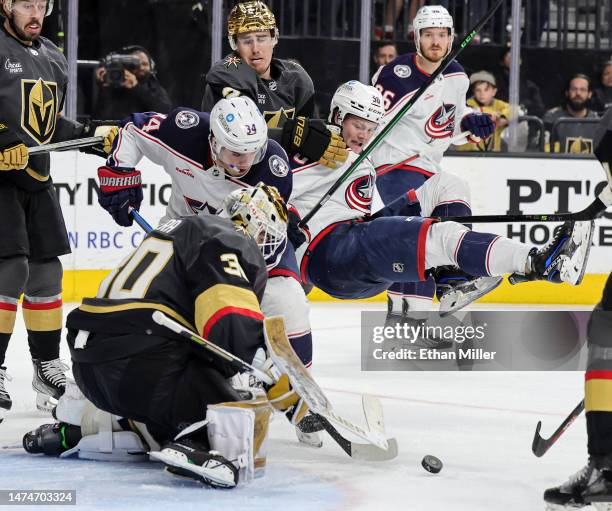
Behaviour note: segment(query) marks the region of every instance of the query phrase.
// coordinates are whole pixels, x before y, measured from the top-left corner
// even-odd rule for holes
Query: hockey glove
[[[104,140],[100,143],[92,146],[88,146],[79,148],[79,151],[84,153],[96,155],[106,159],[113,149],[113,143],[119,132],[119,127],[115,125],[100,124],[106,122],[114,122],[112,121],[88,121],[84,126],[82,131],[78,136],[87,137],[91,136],[100,137],[104,137]]]
[[[141,172],[135,169],[122,169],[103,166],[98,169],[99,186],[98,195],[98,201],[101,206],[109,212],[117,224],[127,227],[132,225],[133,219],[129,213],[129,207],[139,210],[143,198],[143,194],[141,186]]]
[[[268,389],[267,396],[270,403],[274,408],[284,413],[293,425],[297,425],[304,417],[308,411],[308,407],[304,400],[294,391],[287,375],[283,373],[276,383]]]
[[[311,161],[316,161],[330,168],[334,169],[343,164],[348,159],[348,153],[346,145],[340,136],[325,128],[323,124],[314,122],[302,116],[298,116],[297,118],[288,120],[283,127],[282,142],[283,147],[287,150],[290,155],[299,154]]]
[[[481,139],[485,139],[492,135],[495,130],[496,125],[491,116],[485,113],[471,113],[464,117],[461,122],[461,129],[464,131],[469,131],[472,135]]]
[[[301,219],[299,214],[296,209],[290,206],[288,209],[288,220],[287,235],[289,239],[295,250],[296,250],[304,243],[308,241],[307,229],[303,229],[299,227],[299,223]]]
[[[18,136],[4,124],[0,122],[0,171],[17,170],[25,168],[27,166],[29,157],[27,148]]]

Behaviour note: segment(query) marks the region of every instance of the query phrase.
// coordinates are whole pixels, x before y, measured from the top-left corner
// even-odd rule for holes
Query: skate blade
[[[151,451],[149,454],[150,458],[161,462],[168,466],[165,468],[171,473],[200,481],[207,485],[218,488],[232,488],[236,486],[236,482],[228,469],[217,470],[214,474],[214,470],[210,470],[190,463],[185,458],[179,457],[168,452],[168,450],[164,449],[161,451]],[[222,477],[225,473],[226,477]]]
[[[319,434],[315,432],[305,432],[301,431],[297,426],[296,428],[296,435],[298,439],[299,443],[312,448],[320,448],[323,446],[323,442],[321,439]]]
[[[52,397],[42,393],[38,393],[36,399],[36,407],[39,411],[51,414],[57,405],[57,401]]]
[[[472,303],[496,288],[502,283],[504,277],[479,277],[479,278],[444,294],[440,299],[440,303],[439,316],[444,317],[457,311]]]
[[[572,242],[580,246],[571,257],[567,257],[563,262],[560,271],[562,280],[572,285],[578,285],[582,282],[585,272],[591,247],[592,238],[594,230],[594,221],[586,221],[582,222],[576,222],[573,233]]]

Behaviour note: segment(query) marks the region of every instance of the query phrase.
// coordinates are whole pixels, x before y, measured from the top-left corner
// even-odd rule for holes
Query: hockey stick
[[[275,382],[270,376],[242,360],[231,353],[202,337],[192,332],[184,326],[165,315],[160,311],[155,311],[152,315],[153,321],[159,325],[167,328],[181,336],[198,344],[227,362],[235,369],[240,372],[250,372],[260,380],[270,385]]]
[[[152,315],[154,321],[161,326],[165,327],[187,339],[196,343],[220,357],[239,371],[251,373],[266,384],[274,384],[274,379],[251,365],[243,361],[239,358],[191,331],[159,311],[155,311]],[[391,459],[397,455],[397,445],[394,439],[390,440],[388,449],[384,449],[368,444],[357,444],[343,437],[329,421],[329,416],[322,416],[314,413],[317,418],[332,437],[349,456],[359,459],[375,461]],[[310,389],[303,389],[303,394],[299,393],[307,401],[308,405],[313,405],[312,409],[319,406],[310,393]],[[353,432],[361,428],[336,415],[332,420],[336,421],[341,420],[341,424]],[[267,318],[265,321],[282,322],[282,317]],[[368,411],[371,421],[375,411]],[[367,406],[373,407],[364,401],[364,412]],[[263,329],[268,340],[268,334],[266,328]],[[381,424],[383,419],[375,419],[380,420]]]
[[[612,206],[612,175],[608,162],[601,162],[606,174],[608,184],[592,203],[584,209],[575,213],[545,214],[507,215],[484,215],[462,216],[454,216],[432,217],[438,221],[452,221],[460,223],[495,223],[518,222],[554,222],[577,221],[587,221],[594,220],[602,215],[608,207]]]
[[[99,136],[95,136],[93,137],[89,137],[61,142],[37,146],[28,148],[28,154],[32,155],[54,151],[62,151],[97,145],[103,141],[105,137]]]
[[[128,207],[128,212],[133,218],[136,222],[147,234],[153,230],[153,228],[139,213],[136,209],[131,206]]]
[[[585,406],[584,400],[582,400],[549,438],[545,439],[540,434],[542,423],[541,421],[538,422],[534,436],[532,446],[532,451],[536,457],[542,457],[556,442],[582,412]]]
[[[428,79],[405,104],[394,117],[368,145],[363,150],[357,158],[329,189],[319,201],[305,217],[298,224],[300,228],[304,228],[308,222],[332,196],[342,184],[374,150],[382,140],[391,130],[413,106],[429,87],[469,44],[475,36],[489,20],[504,0],[497,0],[487,12],[468,33],[463,39],[458,47],[447,56],[436,70],[430,75]]]

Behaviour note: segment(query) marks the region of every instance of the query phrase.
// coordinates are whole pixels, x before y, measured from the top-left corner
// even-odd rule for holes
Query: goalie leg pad
[[[265,398],[260,398],[255,400],[224,403],[208,406],[206,416],[208,423],[207,430],[209,443],[211,450],[219,452],[225,458],[233,462],[239,472],[239,484],[247,484],[257,477],[262,477],[265,473],[268,430],[272,409]]]
[[[109,413],[98,409],[92,404],[88,402],[84,407],[84,412],[81,419],[81,432],[83,437],[76,446],[61,454],[61,457],[77,456],[81,459],[108,461],[148,461],[147,453],[148,449],[138,434],[132,431],[124,431],[116,417]]]

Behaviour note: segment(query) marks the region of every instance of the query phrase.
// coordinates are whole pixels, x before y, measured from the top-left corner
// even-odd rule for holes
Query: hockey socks
[[[10,338],[13,331],[16,317],[17,305],[18,300],[17,299],[5,296],[0,296],[0,366],[4,364],[5,356]]]
[[[22,304],[24,320],[28,334],[28,339],[31,355],[33,359],[45,360],[51,360],[59,358],[59,346],[61,337],[62,317],[62,300],[60,294],[47,297],[34,297],[26,295]]]

